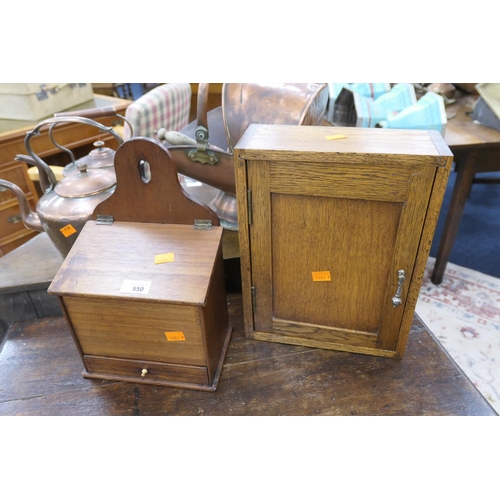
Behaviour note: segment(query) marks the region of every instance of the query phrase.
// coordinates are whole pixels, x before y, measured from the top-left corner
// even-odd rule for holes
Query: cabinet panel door
[[[401,304],[395,308],[392,301],[398,289],[398,270],[404,270],[406,285],[410,282],[435,171],[427,167],[376,166],[351,166],[331,164],[281,164],[273,162],[249,161],[248,166],[248,186],[252,193],[252,222],[250,229],[252,284],[255,288],[254,331],[279,334],[313,341],[394,351],[405,302],[407,287],[400,286]]]

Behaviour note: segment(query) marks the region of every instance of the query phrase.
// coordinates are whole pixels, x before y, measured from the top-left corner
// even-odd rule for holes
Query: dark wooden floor
[[[85,379],[81,376],[82,364],[63,317],[46,318],[15,323],[8,334],[0,354],[0,415],[81,415],[396,415],[497,415],[491,407],[426,329],[419,319],[415,318],[404,360],[397,360],[250,340],[244,337],[240,294],[229,294],[230,315],[234,329],[217,391],[213,393],[140,384]]]

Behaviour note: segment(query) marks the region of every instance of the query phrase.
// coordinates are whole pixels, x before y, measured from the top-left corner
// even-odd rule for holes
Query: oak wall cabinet
[[[238,207],[243,300],[246,336],[253,339],[398,358],[403,356],[452,161],[452,155],[440,134],[434,131],[274,125],[251,125],[234,149]]]

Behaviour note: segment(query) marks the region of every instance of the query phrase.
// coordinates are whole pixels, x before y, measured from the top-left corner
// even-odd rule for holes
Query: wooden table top
[[[451,116],[447,121],[444,137],[446,143],[454,153],[464,150],[487,147],[496,147],[500,146],[500,131],[494,129],[474,122],[470,113],[473,111],[474,104],[478,97],[472,95],[468,95],[458,92],[455,102],[446,106],[446,113]]]
[[[64,319],[57,317],[14,323],[0,354],[0,415],[83,415],[208,415],[221,416],[244,415],[310,415],[497,415],[493,409],[427,330],[418,317],[414,319],[404,360],[398,360],[252,340],[244,338],[241,294],[228,294],[230,319],[234,328],[217,391],[213,393],[140,384],[87,379],[81,376],[83,366]]]

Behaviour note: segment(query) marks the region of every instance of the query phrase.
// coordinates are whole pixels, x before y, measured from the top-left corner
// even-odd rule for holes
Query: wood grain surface
[[[68,255],[49,288],[49,293],[68,296],[140,299],[176,303],[204,305],[215,260],[221,245],[223,230],[220,226],[215,226],[210,230],[196,230],[192,225],[170,224],[130,223],[115,222],[111,225],[98,225],[93,221],[89,221],[84,227],[77,241]],[[124,280],[151,281],[151,287],[146,295],[133,292],[120,293]],[[155,265],[155,256],[174,253],[174,261]]]
[[[247,130],[234,149],[240,151],[239,156],[244,159],[269,160],[279,161],[332,162],[332,157],[349,158],[349,164],[386,165],[390,156],[403,155],[401,166],[420,166],[435,167],[444,166],[441,157],[444,151],[452,155],[445,143],[440,149],[434,144],[432,131],[418,130],[372,129],[350,127],[346,128],[322,126],[264,125],[252,124]],[[347,139],[329,140],[329,135],[345,135]]]
[[[408,296],[409,284],[412,280],[413,270],[417,257],[424,224],[432,224],[436,222],[432,219],[426,221],[427,212],[432,188],[437,169],[421,167],[415,167],[410,170],[407,199],[402,210],[396,239],[393,249],[393,259],[385,299],[383,303],[383,313],[380,331],[385,333],[379,336],[377,348],[396,351],[398,337],[401,333],[401,320],[406,308],[406,303]],[[392,300],[398,289],[398,271],[403,269],[406,277],[401,289],[401,305],[396,308],[393,307]],[[419,288],[413,291],[418,293]]]
[[[119,147],[115,155],[116,188],[112,196],[97,206],[93,215],[94,220],[99,215],[112,215],[116,221],[131,222],[139,222],[194,225],[194,219],[202,219],[211,220],[213,225],[219,226],[219,220],[216,214],[207,206],[191,197],[181,186],[177,174],[177,170],[168,150],[152,139],[142,137],[129,139]],[[147,183],[142,180],[144,172],[140,167],[140,162],[147,162],[150,173],[150,179]]]
[[[228,317],[227,296],[225,286],[224,266],[222,255],[222,246],[220,246],[218,255],[215,260],[213,274],[207,294],[207,300],[204,307],[198,307],[198,313],[200,320],[200,325],[205,356],[205,366],[207,367],[209,382],[212,383],[217,375],[217,370],[222,366],[220,366],[227,348],[225,345],[228,341]],[[229,326],[232,332],[232,325]]]
[[[122,378],[125,382],[127,378],[132,382],[137,382],[138,377],[140,377],[145,368],[147,371],[143,378],[144,383],[148,383],[152,376],[156,382],[170,382],[182,384],[187,380],[200,385],[208,385],[209,381],[206,367],[202,366],[182,365],[178,364],[158,363],[142,360],[119,359],[97,356],[85,356],[84,360],[88,371],[85,374],[86,377],[113,379],[114,377]]]
[[[240,251],[250,254],[252,273],[252,285],[255,289],[255,302],[252,311],[255,330],[268,331],[272,328],[273,308],[273,271],[270,260],[272,256],[272,229],[270,186],[270,166],[268,162],[256,161],[253,168],[247,170],[248,186],[252,192],[252,221],[249,240],[250,246],[245,248],[240,247]],[[246,212],[249,207],[244,207]]]
[[[15,323],[0,355],[0,415],[129,415],[187,416],[216,415],[324,415],[497,415],[491,407],[436,341],[417,317],[413,320],[405,358],[399,360],[251,340],[244,335],[241,294],[230,294],[229,299],[229,317],[234,329],[217,391],[212,393],[176,388],[152,386],[132,383],[86,379],[82,377],[82,362],[63,318],[51,318]]]
[[[422,276],[422,261],[428,257],[429,247],[420,241],[436,228],[436,210],[443,196],[441,171],[448,175],[452,156],[443,139],[427,131],[393,131],[387,134],[378,130],[340,130],[346,139],[330,141],[324,127],[301,127],[270,125],[256,125],[250,128],[235,149],[236,178],[240,196],[245,198],[239,205],[242,276],[247,334],[249,338],[309,346],[348,350],[384,356],[401,356],[405,349],[398,337],[407,335],[410,327],[406,307],[414,307]],[[328,274],[320,283],[313,276],[317,273]],[[396,308],[392,302],[397,292],[401,300]],[[405,273],[404,283],[398,284],[400,271]],[[414,279],[413,274],[416,260],[419,267]],[[433,189],[436,179],[440,179],[438,189]]]
[[[208,230],[195,229],[194,225],[129,222],[114,222],[110,225],[99,225],[92,219],[84,227],[79,237],[49,287],[49,293],[58,296],[68,324],[88,377],[117,380],[135,380],[140,383],[206,386],[202,390],[215,390],[221,365],[232,329],[228,324],[222,245],[223,227],[215,226]],[[155,369],[145,377],[141,370]],[[174,376],[174,380],[167,380],[169,372]],[[176,366],[160,366],[158,362]]]
[[[402,168],[397,165],[381,166],[361,165],[354,169],[352,166],[334,163],[334,169],[329,165],[319,163],[303,162],[290,162],[286,163],[272,162],[270,174],[270,190],[274,193],[337,197],[352,199],[361,199],[378,201],[401,202],[405,200],[408,187],[408,168]],[[389,157],[387,163],[392,162]]]
[[[424,225],[414,266],[411,280],[408,286],[408,290],[405,311],[401,322],[400,331],[401,333],[397,340],[396,351],[403,357],[409,333],[414,311],[416,306],[426,266],[443,200],[452,164],[453,157],[446,157],[447,162],[445,168],[436,169],[436,174],[434,180],[426,217],[426,222]],[[443,144],[440,139],[438,144]]]
[[[65,297],[64,302],[70,319],[81,347],[84,354],[165,362],[198,365],[204,365],[204,352],[198,307],[173,304],[152,303],[147,301],[129,301],[121,299],[90,299],[78,297]],[[181,342],[169,342],[164,332],[183,332],[185,339]]]
[[[476,98],[467,94],[458,91],[454,98],[455,102],[446,106],[447,114],[454,116],[447,121],[444,136],[446,143],[455,154],[461,150],[466,152],[471,150],[497,148],[500,144],[500,131],[493,128],[479,124],[472,120],[471,113],[474,107]]]
[[[386,249],[394,247],[401,208],[401,204],[347,199],[272,194],[272,244],[268,248],[269,258],[266,264],[273,276],[273,309],[269,313],[271,318],[308,323],[373,333],[379,332],[388,276],[391,268],[392,254]],[[331,281],[319,282],[313,281],[312,272],[329,271]],[[254,271],[259,293],[261,283],[266,280],[255,266]],[[257,225],[251,230],[257,232]]]
[[[245,330],[248,336],[253,332],[254,328],[251,287],[252,287],[251,261],[249,249],[250,248],[249,213],[248,205],[249,201],[248,190],[248,184],[246,166],[246,161],[239,157],[238,151],[235,151],[235,162],[236,196],[238,208],[238,221],[239,225],[238,238],[240,258],[241,290],[243,299],[243,303]]]

